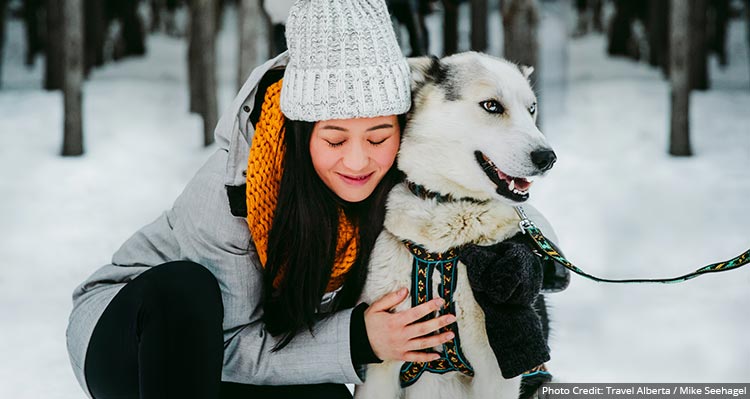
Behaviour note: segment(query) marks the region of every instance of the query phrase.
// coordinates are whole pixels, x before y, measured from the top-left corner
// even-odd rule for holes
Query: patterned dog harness
[[[412,307],[426,302],[432,299],[432,276],[434,270],[438,270],[441,276],[438,289],[439,294],[446,304],[438,311],[439,315],[449,314],[455,314],[455,304],[453,300],[453,295],[455,291],[457,275],[456,271],[459,253],[458,249],[454,248],[442,253],[433,253],[426,251],[423,247],[408,241],[403,241],[406,247],[413,256],[412,287]],[[428,362],[405,362],[400,369],[400,383],[402,388],[408,387],[417,381],[425,371],[442,374],[452,371],[458,371],[467,376],[473,377],[474,373],[473,369],[461,352],[458,325],[454,323],[440,330],[440,332],[452,331],[455,338],[442,344],[443,353],[439,359]],[[423,319],[430,319],[435,316],[429,315]]]

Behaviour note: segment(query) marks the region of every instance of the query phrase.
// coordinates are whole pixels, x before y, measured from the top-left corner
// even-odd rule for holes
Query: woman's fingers
[[[453,339],[454,335],[452,332],[446,332],[441,334],[426,336],[410,340],[409,345],[409,350],[411,351],[420,350],[442,345],[445,342]]]
[[[440,355],[434,353],[430,353],[415,351],[411,351],[413,352],[408,352],[403,355],[403,359],[399,359],[401,360],[411,362],[428,362],[439,359]]]
[[[422,318],[439,310],[444,306],[444,302],[440,297],[410,309],[395,313],[389,313],[392,309],[404,301],[408,293],[406,289],[401,290],[387,294],[370,305],[364,312],[365,325],[372,350],[379,359],[386,360],[419,361],[429,361],[437,359],[437,354],[420,352],[420,350],[437,346],[453,338],[453,332],[445,332],[438,334],[432,334],[455,321],[455,316],[447,315],[419,322]]]
[[[426,335],[436,331],[456,321],[455,315],[448,314],[437,318],[412,324],[406,327],[406,332],[409,338],[413,338]]]
[[[425,316],[434,312],[440,310],[445,303],[442,298],[437,298],[430,301],[424,303],[412,308],[403,311],[399,313],[399,318],[400,316],[402,322],[407,325],[413,323],[418,320]]]
[[[374,302],[370,306],[371,311],[388,311],[399,304],[405,299],[408,292],[407,288],[402,288],[401,290],[395,291],[387,294],[382,297]]]

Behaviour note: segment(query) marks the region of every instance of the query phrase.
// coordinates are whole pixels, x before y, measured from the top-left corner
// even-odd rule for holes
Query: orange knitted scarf
[[[247,222],[262,265],[265,267],[267,261],[268,237],[277,203],[279,190],[283,169],[282,163],[285,149],[284,144],[284,116],[281,112],[279,102],[282,84],[282,79],[268,87],[264,97],[259,120],[256,126],[248,159],[246,196],[247,208]],[[356,259],[357,250],[356,229],[340,209],[336,254],[336,258],[326,290],[328,292],[334,291],[343,285],[347,273]],[[274,287],[279,288],[286,270],[285,266],[274,279]]]

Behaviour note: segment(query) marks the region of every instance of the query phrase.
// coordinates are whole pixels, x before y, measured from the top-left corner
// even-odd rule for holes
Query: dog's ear
[[[420,57],[411,57],[407,59],[411,72],[411,89],[415,91],[426,83],[429,79],[429,75],[434,57],[426,56]]]
[[[520,65],[519,68],[523,76],[528,80],[530,76],[534,71],[534,66]]]
[[[428,82],[440,83],[446,79],[447,73],[447,67],[442,63],[438,57],[434,56],[425,56],[423,57],[416,57],[408,58],[408,62],[411,70],[412,91],[416,91]]]

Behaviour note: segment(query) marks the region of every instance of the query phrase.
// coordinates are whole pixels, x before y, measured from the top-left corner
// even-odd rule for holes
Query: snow
[[[13,19],[8,25],[0,104],[0,246],[3,272],[0,281],[0,398],[83,398],[70,367],[65,347],[65,332],[73,288],[104,263],[127,237],[168,208],[192,175],[215,149],[202,147],[201,119],[188,113],[184,41],[157,34],[149,37],[147,58],[122,61],[94,71],[84,86],[85,157],[60,158],[62,132],[61,95],[41,90],[43,59],[27,70],[22,66],[23,26]],[[730,28],[730,66],[724,71],[711,61],[712,91],[693,93],[691,118],[693,158],[675,158],[667,155],[669,88],[659,72],[643,64],[604,56],[605,39],[597,34],[569,41],[560,17],[548,12],[542,24],[542,82],[539,89],[544,129],[559,158],[554,170],[532,188],[532,201],[553,223],[566,256],[589,273],[612,278],[675,276],[736,255],[748,248],[750,177],[750,83],[744,25],[735,21]],[[603,285],[574,276],[568,290],[548,296],[553,321],[551,370],[560,381],[571,382],[746,382],[750,379],[750,315],[750,268],[699,278],[680,285]],[[219,46],[220,105],[226,106],[236,91],[233,18],[227,18]],[[499,53],[497,38],[491,40],[490,52]],[[433,17],[428,23],[431,29],[440,28]]]

